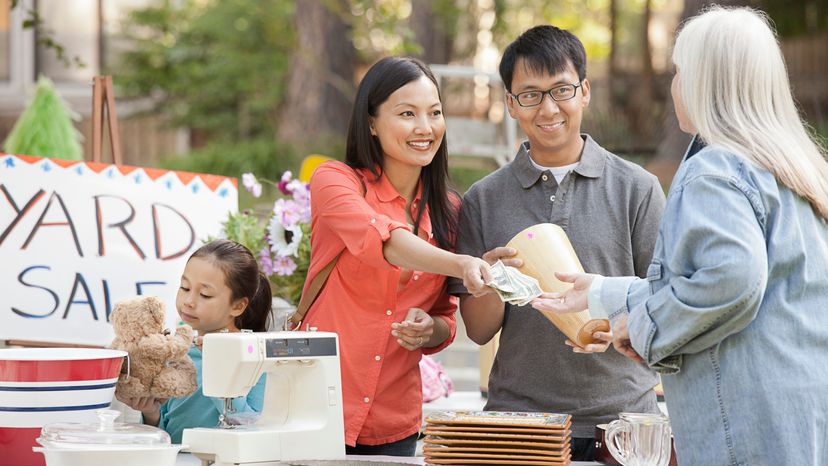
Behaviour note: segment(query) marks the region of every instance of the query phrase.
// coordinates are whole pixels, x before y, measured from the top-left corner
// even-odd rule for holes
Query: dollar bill
[[[519,306],[523,306],[527,304],[542,293],[539,283],[536,279],[522,273],[514,267],[504,265],[501,261],[498,261],[491,266],[492,276],[491,282],[486,284],[493,288],[498,294],[501,300]]]
[[[510,277],[510,272],[506,269],[510,268],[501,263],[503,262],[499,260],[490,267],[492,280],[487,285],[500,292],[507,293],[514,293],[516,289]]]

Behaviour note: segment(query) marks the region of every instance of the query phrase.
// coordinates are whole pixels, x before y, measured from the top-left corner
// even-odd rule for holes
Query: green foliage
[[[416,7],[423,8],[425,4],[412,5],[412,0],[349,0],[350,12],[338,12],[352,28],[352,42],[364,61],[371,62],[385,55],[417,55],[423,53],[423,48],[418,42],[411,24],[412,8]],[[432,21],[438,22],[437,27],[452,37],[456,34],[461,11],[456,0],[429,0],[428,6],[433,14]],[[333,9],[335,2],[327,2],[328,7]]]
[[[771,17],[779,35],[783,37],[792,37],[828,31],[828,2],[821,0],[794,2],[787,0],[764,0],[761,7]]]
[[[540,24],[551,24],[570,31],[582,41],[590,59],[609,57],[610,32],[608,27],[609,21],[609,0],[553,0],[549,1],[529,0],[495,0],[495,7],[497,14],[493,30],[494,37],[501,50],[525,30]]]
[[[37,85],[35,96],[15,124],[4,144],[4,149],[6,153],[32,155],[73,160],[81,160],[83,156],[81,144],[82,136],[73,125],[73,120],[79,120],[79,116],[71,111],[49,79],[41,76]]]
[[[350,7],[350,21],[353,31],[353,41],[356,48],[368,61],[372,61],[375,55],[391,54],[395,55],[420,53],[421,49],[414,39],[414,32],[409,25],[407,20],[411,13],[411,6],[409,0],[350,0]]]
[[[252,172],[265,178],[278,179],[284,171],[289,170],[296,171],[299,166],[300,159],[290,145],[280,144],[271,139],[258,138],[235,143],[229,142],[217,142],[184,155],[168,158],[161,161],[161,167],[166,169],[214,174],[235,177],[240,177],[242,173]]]
[[[133,42],[131,50],[124,54],[122,63],[112,71],[127,96],[161,96],[159,109],[172,116],[172,124],[205,130],[213,140],[228,141],[273,135],[277,108],[284,94],[288,64],[294,41],[292,22],[294,2],[281,0],[213,0],[205,2],[190,0],[182,2],[165,1],[160,5],[132,11],[125,27],[125,35]]]
[[[493,172],[493,170],[489,168],[456,167],[455,167],[450,167],[449,171],[451,180],[451,187],[462,195],[467,191],[472,184]]]
[[[227,238],[235,241],[245,246],[251,251],[256,254],[266,246],[265,235],[265,226],[257,217],[245,209],[244,211],[229,214],[227,219],[223,225],[224,234]],[[215,239],[211,237],[209,240]]]
[[[24,10],[26,16],[22,23],[23,29],[31,29],[34,31],[37,45],[53,51],[57,59],[67,68],[74,66],[78,68],[85,68],[86,64],[76,55],[72,57],[68,55],[64,46],[59,42],[54,39],[55,32],[45,26],[45,22],[36,9],[27,9]],[[18,0],[12,0],[10,7],[13,11],[18,5]]]

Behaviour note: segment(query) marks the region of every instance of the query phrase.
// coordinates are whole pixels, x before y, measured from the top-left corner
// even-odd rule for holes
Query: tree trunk
[[[618,17],[618,0],[610,0],[609,7],[609,13],[610,45],[608,69],[608,85],[611,109],[618,108],[621,104],[618,98],[618,93],[615,88],[620,84],[615,81],[618,76],[618,33],[617,29]]]
[[[690,135],[683,133],[679,127],[672,98],[668,91],[666,102],[660,140],[655,157],[648,162],[646,168],[658,177],[664,187],[668,187],[691,139]],[[744,0],[718,0],[714,1],[704,0],[685,0],[684,8],[679,27],[688,19],[700,13],[703,8],[714,3],[725,6],[743,6],[748,5],[757,6],[758,1]]]
[[[411,0],[412,13],[411,18],[411,26],[414,32],[416,40],[423,50],[418,57],[428,64],[447,64],[451,58],[453,42],[453,38],[443,18],[435,10],[435,3],[431,0]]]
[[[353,97],[355,92],[353,81],[356,52],[349,34],[349,27],[343,20],[343,16],[348,10],[348,0],[302,0],[296,2],[295,22],[296,26],[296,49],[292,55],[285,99],[279,110],[276,135],[278,140],[295,144],[300,151],[319,148],[318,144],[342,140],[347,131]]]
[[[652,8],[652,0],[646,0],[641,19],[640,43],[641,47],[641,67],[636,86],[632,86],[632,98],[628,103],[633,133],[638,141],[652,141],[652,113],[654,109],[653,102],[654,88],[654,73],[652,63],[652,49],[649,38],[649,30]]]

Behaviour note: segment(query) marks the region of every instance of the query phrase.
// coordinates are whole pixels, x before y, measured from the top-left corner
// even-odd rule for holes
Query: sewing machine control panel
[[[315,338],[267,338],[265,342],[265,356],[268,358],[288,358],[293,357],[302,358],[318,356],[336,356],[336,339],[331,337]]]

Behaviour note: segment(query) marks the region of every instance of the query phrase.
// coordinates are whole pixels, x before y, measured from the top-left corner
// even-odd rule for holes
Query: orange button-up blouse
[[[411,231],[406,220],[404,200],[384,175],[377,182],[368,170],[355,171],[341,162],[327,162],[316,170],[310,182],[312,214],[311,261],[306,286],[339,252],[344,251],[302,324],[322,330],[336,332],[339,338],[346,444],[380,445],[403,439],[417,432],[421,424],[422,394],[419,366],[421,355],[439,351],[451,343],[455,337],[457,300],[446,292],[445,276],[417,271],[406,271],[387,262],[382,254],[383,243],[397,227]],[[391,333],[391,323],[402,321],[412,307],[423,309],[436,319],[443,318],[450,329],[450,337],[438,347],[409,351],[401,347]],[[426,210],[421,218],[419,235],[436,246],[431,231],[431,222]],[[419,191],[411,206],[411,217],[415,219],[420,197]],[[365,195],[358,177],[358,173],[365,182]]]

